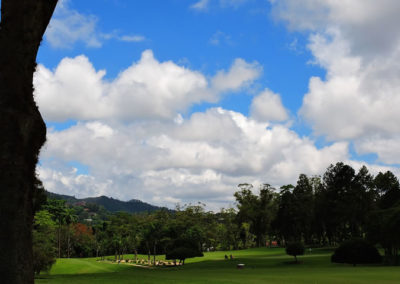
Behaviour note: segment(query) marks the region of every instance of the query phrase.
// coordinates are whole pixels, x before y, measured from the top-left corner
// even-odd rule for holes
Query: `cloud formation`
[[[301,138],[294,132],[284,126],[258,122],[239,113],[218,108],[212,108],[203,113],[194,113],[190,118],[179,123],[172,121],[145,121],[127,124],[94,121],[78,124],[62,131],[49,130],[47,143],[41,154],[40,175],[47,189],[57,192],[70,192],[78,196],[109,194],[122,199],[138,198],[149,202],[172,207],[175,202],[187,202],[206,201],[215,210],[233,200],[232,195],[238,183],[245,182],[258,183],[267,182],[276,185],[294,182],[301,171],[310,174],[320,174],[332,161],[347,160],[347,143],[336,143],[318,150],[309,138]],[[90,168],[89,173],[83,174],[65,165],[65,161],[76,161]]]
[[[115,119],[127,121],[138,119],[174,119],[180,112],[184,112],[193,104],[203,102],[216,102],[222,93],[238,91],[257,79],[261,71],[258,63],[248,63],[241,59],[236,59],[228,71],[220,70],[209,82],[203,74],[180,66],[171,61],[159,62],[154,56],[151,50],[143,51],[140,60],[121,72],[116,79],[111,82],[104,80],[105,70],[96,71],[86,56],[63,59],[53,72],[40,64],[34,78],[35,90],[35,97],[46,120],[51,121],[64,121],[70,119],[83,120],[106,119]]]
[[[397,153],[392,141],[397,139],[400,128],[398,122],[400,118],[400,67],[398,63],[400,59],[400,32],[397,28],[400,24],[400,19],[397,14],[400,8],[400,2],[393,0],[375,1],[371,0],[361,1],[330,1],[312,0],[302,1],[284,0],[282,1],[271,1],[273,9],[273,14],[276,18],[285,22],[290,29],[310,32],[308,47],[314,57],[314,62],[326,70],[326,78],[313,77],[309,80],[309,91],[304,97],[300,115],[306,119],[313,129],[315,134],[325,136],[329,141],[351,140],[360,153],[376,153],[380,161],[385,161],[391,163],[400,163],[398,159],[388,157],[388,152]],[[386,150],[377,145],[384,145],[391,148]],[[378,146],[374,149],[371,145]]]
[[[251,104],[250,109],[251,116],[257,120],[264,122],[273,121],[284,121],[288,119],[288,115],[287,111],[282,104],[279,94],[276,94],[266,88],[264,91],[254,98]]]
[[[221,8],[237,8],[249,1],[250,0],[220,0],[216,1]],[[190,8],[199,11],[203,11],[201,12],[207,11],[211,4],[211,2],[214,0],[198,0],[198,1],[191,5]]]
[[[76,42],[82,42],[88,47],[101,47],[102,43],[102,35],[98,32],[96,27],[98,19],[95,15],[84,15],[74,10],[69,8],[68,0],[64,0],[59,2],[55,11],[54,16],[51,20],[47,30],[46,29],[45,38],[53,48],[72,48]]]
[[[125,42],[143,42],[146,38],[142,35],[121,35],[118,31],[108,32],[99,31],[98,24],[99,20],[97,16],[89,14],[83,14],[73,9],[71,9],[69,4],[70,0],[63,0],[58,2],[56,9],[44,36],[51,47],[61,49],[70,49],[79,43],[83,44],[86,48],[100,48],[105,41],[113,39]]]

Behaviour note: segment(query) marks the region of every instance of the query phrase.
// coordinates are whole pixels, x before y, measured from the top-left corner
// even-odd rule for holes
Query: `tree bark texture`
[[[34,101],[32,80],[36,65],[36,56],[40,43],[58,0],[1,0],[0,42],[0,273],[2,283],[33,283],[32,234],[33,205],[32,203],[35,173],[35,169],[40,149],[46,138],[46,127]]]

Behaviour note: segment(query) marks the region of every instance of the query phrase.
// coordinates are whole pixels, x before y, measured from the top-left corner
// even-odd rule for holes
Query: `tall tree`
[[[67,240],[67,257],[70,258],[71,250],[71,224],[76,222],[77,221],[77,217],[73,208],[65,208],[65,213],[64,218],[66,226]]]
[[[392,207],[396,203],[400,201],[400,185],[399,181],[395,175],[392,172],[388,171],[384,173],[380,172],[375,178],[374,183],[379,196],[378,200],[378,204],[380,208],[385,209]]]
[[[320,196],[323,201],[321,214],[324,216],[324,222],[327,235],[328,238],[331,243],[340,242],[348,237],[348,219],[351,213],[353,200],[349,197],[353,190],[354,186],[355,172],[353,168],[340,162],[335,165],[332,165],[328,168],[323,177],[323,189]]]
[[[311,239],[312,229],[312,225],[314,214],[314,202],[313,189],[312,184],[309,179],[305,174],[300,174],[297,184],[293,191],[294,207],[295,219],[297,230],[298,235],[297,240],[301,241],[301,238],[303,238],[305,243],[310,243]]]
[[[1,191],[0,208],[0,230],[1,234],[0,245],[0,274],[4,283],[33,283],[32,233],[33,211],[33,191],[35,179],[35,169],[40,148],[44,144],[46,136],[46,127],[33,98],[33,87],[32,82],[35,69],[37,52],[44,33],[56,6],[58,0],[1,0],[0,42],[0,162],[0,187]]]
[[[36,213],[34,218],[33,241],[34,268],[35,275],[37,275],[42,271],[48,271],[55,262],[56,260],[55,235],[56,223],[52,220],[51,215],[47,210],[43,210]]]
[[[250,230],[256,237],[257,246],[261,246],[265,245],[265,237],[276,212],[273,189],[269,184],[262,184],[260,187],[260,191],[259,196],[253,194],[251,190],[254,187],[250,184],[239,184],[240,191],[234,193],[237,202],[238,212],[237,216],[239,224],[246,223],[250,223]]]
[[[273,226],[278,233],[279,239],[286,242],[295,240],[298,234],[296,230],[296,226],[295,213],[293,209],[294,207],[294,200],[292,192],[294,188],[290,183],[289,185],[285,185],[280,188],[281,189],[280,193],[278,197],[278,208],[276,217],[273,222]]]

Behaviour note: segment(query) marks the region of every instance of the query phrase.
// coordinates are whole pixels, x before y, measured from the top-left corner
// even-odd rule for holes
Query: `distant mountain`
[[[74,196],[63,195],[50,192],[46,192],[48,197],[54,199],[65,200],[68,204],[75,205],[95,204],[103,206],[107,210],[111,212],[116,212],[121,211],[133,213],[148,212],[156,211],[157,210],[164,209],[166,208],[159,207],[137,200],[133,199],[129,201],[120,201],[120,200],[105,196],[84,198],[82,199],[75,198]]]

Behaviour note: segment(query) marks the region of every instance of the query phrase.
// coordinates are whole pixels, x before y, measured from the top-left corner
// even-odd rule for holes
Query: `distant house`
[[[86,201],[79,201],[75,203],[74,206],[86,206]]]
[[[267,247],[278,247],[278,245],[277,241],[270,241],[272,242],[267,241],[266,244]]]

